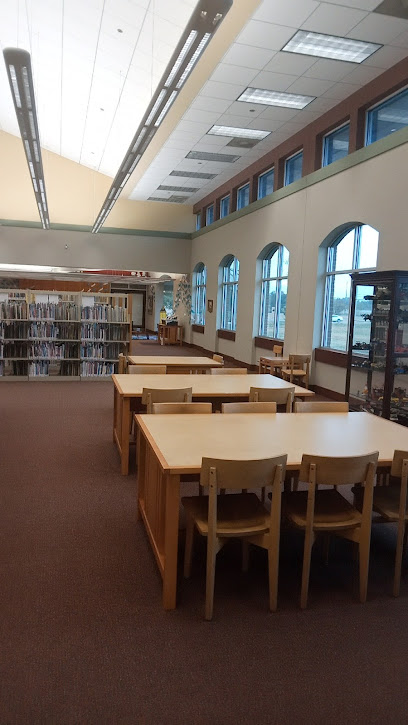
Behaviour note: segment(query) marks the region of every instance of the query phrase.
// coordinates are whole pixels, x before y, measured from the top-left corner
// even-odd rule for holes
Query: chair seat
[[[391,521],[397,521],[399,517],[400,487],[399,485],[392,485],[388,486],[378,486],[374,488],[373,497],[373,510],[378,513],[383,517]],[[405,519],[408,520],[408,512],[406,512]]]
[[[268,530],[270,514],[255,494],[251,493],[231,494],[218,496],[217,503],[217,536],[234,536],[236,529],[247,531],[248,535],[262,532]],[[182,497],[182,502],[187,512],[194,520],[201,535],[208,536],[208,496],[193,497]]]
[[[293,371],[289,368],[283,368],[282,366],[281,373],[290,376],[291,374],[295,377],[303,377],[307,374],[305,370],[299,369],[294,369]]]
[[[329,489],[316,491],[314,520],[313,525],[313,530],[326,530],[353,528],[361,523],[361,513],[354,508],[337,490]],[[282,497],[282,507],[285,515],[294,525],[300,528],[306,528],[307,491],[285,492]]]

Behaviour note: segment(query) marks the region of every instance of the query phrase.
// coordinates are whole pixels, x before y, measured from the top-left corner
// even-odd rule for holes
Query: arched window
[[[206,292],[207,270],[204,264],[200,262],[195,266],[193,274],[193,285],[192,308],[192,320],[193,324],[201,325],[205,325]]]
[[[359,225],[342,233],[328,249],[326,276],[322,342],[322,346],[342,351],[347,349],[350,307],[351,283],[350,274],[355,271],[370,271],[375,270],[377,261],[379,233],[369,225]]]
[[[237,320],[237,301],[239,273],[239,261],[232,255],[228,255],[220,264],[222,274],[221,279],[221,329],[235,331]]]
[[[273,244],[268,246],[261,255],[262,263],[261,301],[260,312],[259,335],[265,337],[283,340],[285,335],[286,304],[288,281],[289,252],[283,245],[277,244]]]

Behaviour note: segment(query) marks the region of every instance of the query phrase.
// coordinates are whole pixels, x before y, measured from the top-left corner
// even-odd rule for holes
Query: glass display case
[[[346,398],[349,402],[351,410],[365,410],[408,426],[408,272],[400,271],[352,273],[352,287],[346,389]]]

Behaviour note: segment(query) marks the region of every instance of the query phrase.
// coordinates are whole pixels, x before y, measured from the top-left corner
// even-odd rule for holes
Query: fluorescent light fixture
[[[204,161],[211,161],[223,163],[233,163],[239,159],[241,155],[224,154],[212,152],[194,151],[190,151],[185,158]]]
[[[208,135],[225,136],[235,138],[241,138],[254,139],[261,140],[267,137],[271,132],[267,131],[246,128],[232,127],[228,126],[214,125],[207,133]]]
[[[116,190],[122,190],[139,162],[142,156],[178,95],[181,88],[189,76],[220,24],[232,5],[233,0],[199,0],[187,26],[175,50],[128,149],[93,225],[92,232],[96,234],[105,221],[119,195]]]
[[[49,229],[49,218],[41,154],[40,140],[38,126],[30,55],[27,51],[16,48],[6,48],[3,53],[9,82],[18,123],[35,195],[41,222],[44,229]]]
[[[338,60],[355,63],[361,63],[383,46],[380,44],[357,40],[350,38],[336,36],[307,31],[298,30],[292,38],[282,49],[282,51],[302,54]]]
[[[252,103],[275,106],[292,108],[302,110],[317,97],[290,93],[273,91],[262,89],[248,87],[237,100]]]
[[[0,266],[0,270],[3,271],[23,272],[50,273],[58,272],[59,273],[68,273],[71,271],[64,268],[57,267],[43,266],[20,264],[10,264],[2,263]]]

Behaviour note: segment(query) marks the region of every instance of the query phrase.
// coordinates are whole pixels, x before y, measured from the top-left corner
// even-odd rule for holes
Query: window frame
[[[233,255],[228,255],[221,264],[221,305],[220,330],[235,332],[237,325],[237,306],[238,290],[240,266],[239,260]],[[231,327],[226,326],[226,321],[228,292],[230,287],[232,287],[231,304]],[[231,280],[226,279],[227,272],[231,267],[234,264],[234,278]]]
[[[408,85],[405,86],[390,94],[383,98],[366,109],[365,114],[364,142],[364,147],[368,146],[383,138],[385,138],[392,134],[387,134],[387,135],[373,141],[368,139],[370,127],[370,113],[376,109],[380,108],[381,106],[385,106],[389,103],[395,98],[400,95],[408,93]]]
[[[323,317],[322,324],[321,347],[325,349],[345,354],[347,350],[341,350],[329,346],[327,342],[329,335],[331,336],[332,314],[332,305],[330,301],[332,300],[336,276],[345,275],[350,275],[356,272],[371,272],[376,270],[377,266],[373,267],[358,267],[361,253],[362,227],[370,225],[361,224],[356,226],[352,226],[344,231],[328,246],[327,251],[326,270],[325,274],[324,287]],[[354,231],[352,268],[338,271],[334,269],[336,257],[335,252],[336,248],[351,231]],[[351,294],[349,299],[348,322],[346,336],[346,341],[348,340],[350,327]],[[377,262],[378,260],[378,247],[377,249]]]
[[[206,207],[205,214],[205,216],[206,226],[210,226],[215,220],[215,206],[213,202]],[[209,212],[212,212],[212,220],[208,221]]]
[[[349,130],[349,140],[348,149],[347,153],[343,158],[349,154],[350,142],[350,119],[323,135],[322,142],[322,149],[321,168],[324,168],[328,166],[335,161],[330,161],[325,164],[325,157],[327,156],[326,149],[326,140],[331,136],[344,128],[348,126]]]
[[[236,203],[236,211],[239,211],[249,206],[250,202],[250,183],[249,181],[237,188]],[[248,203],[243,206],[239,206],[239,192],[247,188],[248,188]]]
[[[192,323],[198,325],[205,326],[206,300],[207,268],[203,262],[199,262],[195,267],[193,273],[193,284],[192,307],[194,311]]]
[[[269,195],[273,193],[274,187],[275,168],[274,165],[273,166],[258,175],[257,184],[257,200],[260,199],[264,198]],[[271,172],[273,172],[273,179],[272,192],[268,192],[270,193],[262,196],[260,196],[260,182],[263,177],[264,177]]]
[[[288,281],[289,273],[289,264],[287,274],[282,274],[283,269],[283,256],[286,250],[290,259],[290,254],[288,249],[283,245],[278,243],[272,245],[262,256],[260,259],[262,266],[260,297],[260,305],[258,331],[258,337],[265,339],[271,339],[284,340],[284,337],[279,337],[279,321],[281,306],[282,281]],[[275,317],[273,327],[273,335],[267,335],[262,332],[262,328],[265,323],[265,314],[268,297],[266,292],[268,283],[272,281],[276,281],[276,294]],[[264,263],[272,258],[278,253],[277,270],[277,275],[270,277],[264,276]]]
[[[195,225],[195,231],[199,231],[201,228],[201,212],[197,213],[196,212],[195,218],[196,216]]]
[[[221,198],[220,201],[220,219],[225,218],[230,214],[231,200],[231,195],[229,192],[228,194]],[[223,203],[227,198],[228,200],[228,210],[226,214],[222,214]]]
[[[283,185],[284,187],[288,186],[303,177],[303,155],[304,149],[302,148],[296,152],[286,158],[284,162],[284,174]],[[301,176],[293,181],[287,182],[287,166],[288,162],[301,155],[302,157],[302,171]]]

